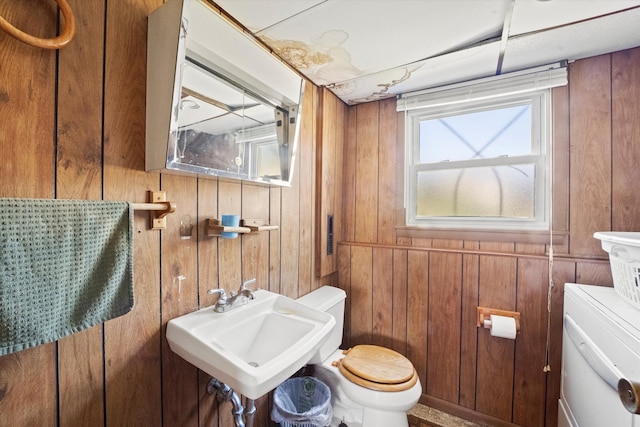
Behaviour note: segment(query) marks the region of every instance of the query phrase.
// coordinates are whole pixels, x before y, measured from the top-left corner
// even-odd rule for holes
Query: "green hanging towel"
[[[0,199],[0,356],[56,340],[129,312],[134,306],[133,278],[133,209],[128,202],[37,199]]]

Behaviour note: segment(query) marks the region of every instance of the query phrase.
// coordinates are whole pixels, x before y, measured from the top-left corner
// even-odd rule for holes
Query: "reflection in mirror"
[[[204,176],[222,176],[280,185],[289,185],[291,176],[299,127],[302,79],[242,33],[200,0],[172,0],[149,17],[149,45],[153,34],[159,34],[159,30],[154,31],[153,16],[177,1],[182,7],[174,7],[170,17],[175,21],[179,10],[181,26],[174,23],[173,28],[179,32],[172,94],[170,127],[165,127],[168,134],[150,128],[158,117],[153,117],[147,131],[147,170],[155,170],[194,173]],[[153,93],[148,93],[148,110],[159,109]],[[167,146],[160,148],[157,139],[164,137]],[[150,46],[149,62],[155,61]],[[148,80],[157,80],[157,76],[148,75]],[[167,155],[158,156],[158,150]]]
[[[204,168],[208,168],[235,174],[245,179],[257,178],[280,181],[288,181],[289,144],[286,139],[278,140],[276,129],[276,121],[280,122],[279,126],[287,128],[289,111],[277,106],[273,107],[267,101],[219,75],[201,64],[194,64],[189,56],[183,70],[182,90],[180,100],[176,148],[173,161]]]

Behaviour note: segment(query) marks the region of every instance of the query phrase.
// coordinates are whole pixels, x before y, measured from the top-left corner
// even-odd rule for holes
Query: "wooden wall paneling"
[[[0,426],[12,427],[18,425],[56,426],[56,404],[55,400],[57,396],[55,378],[56,373],[55,360],[56,344],[50,343],[0,357],[0,387],[2,394],[0,401]],[[25,404],[25,402],[33,402],[33,404]]]
[[[613,286],[613,282],[610,265],[609,263],[604,261],[599,262],[579,261],[576,264],[576,282],[584,284],[607,286]]]
[[[640,169],[637,165],[640,154],[640,97],[640,66],[640,47],[612,54],[612,171],[611,229],[617,231],[640,231],[640,203],[638,203],[637,186],[640,181]]]
[[[0,112],[3,118],[0,128],[0,151],[3,161],[0,171],[0,180],[3,197],[21,197],[52,198],[54,194],[54,142],[52,138],[55,129],[54,124],[56,77],[56,51],[34,48],[15,39],[2,32],[0,36],[0,64],[2,79],[0,90]],[[0,7],[0,15],[26,32],[36,35],[55,35],[56,25],[55,4],[34,6],[26,2],[4,2]]]
[[[462,278],[462,298],[460,360],[459,374],[460,378],[459,393],[459,404],[464,407],[474,409],[476,398],[477,356],[478,343],[477,310],[479,303],[479,255],[464,254],[462,260],[463,265]],[[465,249],[479,249],[479,242],[464,242]]]
[[[197,210],[197,215],[194,219],[195,226],[194,237],[197,237],[198,249],[197,253],[198,267],[198,291],[199,295],[198,304],[198,309],[207,307],[215,303],[217,296],[208,294],[208,290],[220,287],[219,278],[219,254],[218,256],[219,237],[208,237],[206,227],[206,219],[219,219],[218,196],[218,191],[219,183],[217,180],[205,179],[198,179],[197,184],[198,197]]]
[[[405,197],[404,193],[405,171],[405,125],[406,127],[405,121],[406,117],[404,112],[398,112],[396,115],[396,158],[399,166],[396,169],[396,191],[395,196],[398,204],[397,206],[398,210],[396,214],[396,226],[402,226],[406,225]]]
[[[62,339],[58,341],[58,357],[59,397],[58,410],[61,426],[92,425],[99,425],[103,424],[104,416],[103,349],[102,344],[103,328],[101,324]]]
[[[280,292],[285,295],[294,298],[298,297],[298,284],[300,236],[300,211],[299,203],[300,197],[299,178],[300,168],[296,168],[294,180],[290,188],[282,188],[281,231],[281,263]]]
[[[338,242],[345,240],[344,229],[344,224],[343,191],[346,185],[345,176],[345,166],[346,158],[349,110],[348,106],[337,98],[335,128],[338,130],[335,135],[335,171],[334,173],[336,185],[336,190],[333,195],[334,201],[334,254],[337,253]],[[337,260],[334,260],[334,272],[337,272]]]
[[[269,195],[270,204],[269,223],[278,226],[278,230],[270,231],[269,234],[269,290],[280,293],[281,273],[281,259],[282,255],[281,250],[281,220],[282,188],[270,188]]]
[[[351,345],[364,344],[370,344],[372,340],[373,324],[373,251],[371,247],[355,246],[351,248],[350,295],[351,300],[350,311],[350,323]]]
[[[480,252],[497,253],[515,253],[516,243],[512,242],[491,242],[479,241],[477,248]],[[466,246],[467,241],[465,241],[465,248]]]
[[[609,230],[611,226],[611,126],[611,58],[609,54],[570,63],[570,120],[571,156],[570,169],[571,173],[570,188],[571,199],[570,214],[571,233],[570,237],[571,253],[577,255],[599,255],[599,242],[593,238],[593,232],[601,230]]]
[[[416,247],[425,248],[429,248],[433,247],[433,243],[431,238],[421,238],[413,237],[411,240],[411,246]]]
[[[570,149],[569,90],[568,85],[552,89],[552,108],[552,143],[551,147],[552,155],[552,209],[551,218],[554,231],[569,231],[570,159]],[[568,238],[562,247],[554,246],[554,253],[569,253]]]
[[[135,214],[134,273],[136,302],[133,311],[104,324],[105,339],[106,427],[137,424],[160,425],[162,418],[160,332],[160,232],[149,230],[149,212],[140,212]],[[161,188],[159,175],[144,173],[146,62],[146,30],[148,14],[163,3],[159,1],[107,4],[105,69],[104,136],[104,199],[147,202],[147,191]]]
[[[52,198],[54,194],[54,142],[51,137],[54,133],[55,65],[55,52],[35,49],[0,32],[0,66],[2,77],[0,88],[0,113],[3,119],[0,129],[0,153],[3,163],[0,169],[0,197],[21,197]],[[55,360],[56,344],[50,343],[0,357],[0,425],[23,425],[56,426],[56,371]],[[29,33],[36,34],[54,34],[56,26],[54,6],[34,8],[29,2],[4,2],[0,7],[0,15]],[[32,405],[24,404],[33,401]]]
[[[104,5],[98,8],[87,2],[75,1],[70,3],[78,22],[74,42],[59,51],[58,76],[57,128],[56,197],[62,199],[79,199],[100,200],[102,196],[102,151],[103,49],[92,49],[92,46],[104,46]],[[62,339],[58,343],[58,376],[59,388],[58,411],[61,426],[89,425],[93,426],[103,424],[105,414],[104,409],[103,326],[101,324]]]
[[[394,304],[393,297],[393,277],[394,273],[393,250],[388,248],[373,248],[372,257],[372,309],[373,313],[372,334],[372,344],[390,348],[393,343],[393,308]]]
[[[429,299],[427,334],[429,343],[427,354],[427,374],[428,382],[426,392],[430,395],[454,403],[458,403],[459,393],[459,379],[461,328],[462,263],[462,254],[430,252],[428,278],[429,286]]]
[[[262,232],[260,233],[243,235],[242,242],[242,282],[255,278],[257,282],[249,287],[252,289],[269,289],[269,232]],[[270,200],[270,192],[268,187],[243,183],[242,188],[242,196],[243,200],[250,200],[251,202],[242,204],[242,218],[259,218],[269,222]]]
[[[428,242],[425,242],[428,247],[445,249],[463,249],[465,241],[461,240],[456,240],[434,239],[429,239]]]
[[[431,252],[429,256],[429,269],[428,273],[429,293],[428,299],[429,303],[428,314],[427,335],[429,343],[427,351],[427,374],[428,382],[426,390],[427,394],[457,404],[459,397],[459,378],[461,330],[462,265],[462,254]]]
[[[340,223],[335,223],[336,206],[336,193],[340,187],[335,178],[336,171],[338,167],[335,161],[336,155],[336,136],[338,132],[336,120],[338,99],[327,88],[321,88],[319,96],[319,106],[317,114],[318,125],[320,129],[317,135],[317,152],[318,164],[316,180],[318,185],[316,189],[317,195],[316,203],[318,212],[316,225],[317,235],[316,273],[318,277],[323,277],[335,271],[336,265],[335,253],[328,254],[328,215],[334,215],[334,227]]]
[[[425,251],[419,251],[409,250],[407,256],[407,297],[408,301],[407,308],[407,356],[412,362],[419,376],[424,393],[428,389],[427,379],[427,330],[429,299],[429,284],[428,280],[429,262],[429,253]]]
[[[316,135],[317,146],[316,151],[317,160],[316,181],[316,247],[316,275],[321,278],[337,272],[337,243],[343,239],[342,226],[342,201],[344,149],[346,136],[347,108],[335,95],[326,89],[322,89],[318,92]],[[327,254],[328,236],[328,215],[333,215],[333,254]],[[328,278],[320,281],[332,280]]]
[[[233,418],[226,413],[229,411],[229,407],[221,403],[219,404],[215,396],[207,393],[206,389],[211,376],[202,371],[198,370],[198,391],[199,423],[199,427],[224,427],[224,424],[220,424],[220,419],[227,420]],[[226,415],[219,415],[224,411]],[[233,426],[233,424],[229,424],[229,426]]]
[[[396,245],[403,246],[412,246],[412,238],[408,237],[397,237],[396,240]]]
[[[515,252],[523,254],[535,254],[544,255],[547,250],[547,244],[527,243],[519,243],[515,242]]]
[[[515,341],[516,346],[513,397],[513,423],[524,426],[537,426],[544,425],[546,375],[543,370],[545,363],[546,336],[547,326],[547,291],[549,283],[548,260],[521,258],[518,260],[517,299],[517,310],[521,316],[521,328]]]
[[[402,193],[398,194],[396,192],[398,185],[396,181],[398,174],[398,169],[403,169],[403,158],[398,158],[397,141],[397,122],[396,101],[394,97],[379,102],[380,109],[379,133],[378,210],[377,228],[378,232],[378,243],[394,244],[395,240],[395,231],[394,227],[398,222],[397,218],[401,213],[403,205]]]
[[[236,291],[242,283],[242,241],[246,236],[239,234],[237,238],[233,239],[218,237],[219,275],[218,280],[218,287],[223,288],[228,293],[232,291]],[[218,184],[218,219],[227,214],[242,215],[242,183],[235,181],[230,181],[221,180]]]
[[[135,214],[134,231],[134,277],[136,303],[134,309],[126,315],[105,323],[105,334],[107,425],[119,426],[131,422],[140,422],[144,420],[151,424],[155,418],[159,423],[161,411],[160,378],[160,302],[159,233],[149,229],[149,212],[140,212]],[[110,200],[127,200],[137,202],[146,202],[146,190],[160,187],[157,173],[146,175],[123,165],[117,166],[118,158],[129,163],[128,157],[118,154],[129,150],[121,146],[116,148],[114,143],[106,150],[107,164],[104,169],[105,183],[104,198]],[[133,144],[131,138],[123,135],[115,136],[127,127],[124,123],[107,125],[108,139],[123,145]],[[133,141],[143,141],[143,137],[138,136]],[[131,399],[130,395],[135,395],[137,399]],[[114,93],[123,93],[115,90]]]
[[[198,308],[208,307],[215,303],[216,296],[207,294],[208,290],[219,287],[218,258],[218,237],[207,237],[205,226],[207,218],[218,218],[218,181],[209,179],[198,179],[197,231],[198,248],[197,252],[198,266],[198,279],[199,304]],[[206,392],[206,386],[211,377],[202,371],[198,371],[198,385],[199,427],[219,427],[219,416],[218,403],[215,397]]]
[[[354,106],[348,108],[347,126],[344,152],[342,201],[343,205],[342,238],[346,241],[355,241],[356,219],[356,198],[357,190],[356,186],[357,166],[357,135],[358,109]]]
[[[351,257],[352,247],[348,245],[337,244],[338,256],[338,287],[344,290],[346,294],[344,319],[342,348],[346,349],[352,346],[351,333],[351,302],[352,298],[351,293],[351,268],[352,262]]]
[[[389,347],[404,355],[407,355],[407,326],[408,306],[407,285],[408,281],[407,250],[401,249],[393,249],[393,286],[392,293],[393,303],[392,318],[393,326],[392,333],[393,339]]]
[[[313,87],[311,83],[307,82],[305,92],[303,108],[311,113],[304,116],[301,135],[301,145],[298,150],[299,160],[299,179],[300,183],[299,202],[300,216],[299,241],[299,255],[298,288],[296,296],[300,296],[309,292],[316,276],[315,263],[315,236],[315,214],[316,188],[315,184],[316,164],[315,109],[317,100],[317,91]]]
[[[483,328],[478,331],[476,405],[477,411],[505,420],[510,420],[512,415],[512,404],[514,372],[514,353],[515,345],[514,341],[490,336],[489,330]],[[504,310],[516,310],[516,260],[512,257],[489,256],[483,255],[480,259],[479,282],[479,306]],[[501,245],[484,245],[488,247],[496,247]]]
[[[379,146],[379,133],[378,129],[379,115],[379,102],[371,102],[357,105],[357,136],[355,187],[356,191],[355,198],[355,241],[373,243],[378,241],[378,214],[379,192],[378,184]]]
[[[161,250],[160,259],[161,271],[162,359],[162,382],[166,385],[162,389],[163,397],[162,401],[163,421],[165,425],[198,426],[198,369],[171,351],[166,338],[166,325],[170,319],[198,310],[197,239],[195,232],[191,239],[182,239],[180,235],[180,226],[184,217],[189,216],[194,222],[197,217],[197,178],[166,174],[162,178],[162,190],[167,192],[168,197],[177,204],[176,211],[167,217],[167,228],[161,233]]]
[[[558,401],[560,397],[562,354],[563,313],[564,293],[564,287],[565,283],[571,283],[575,282],[575,263],[571,261],[554,260],[552,271],[552,277],[554,282],[554,286],[551,293],[551,309],[549,363],[551,370],[547,373],[546,384],[546,426],[556,426],[558,418]]]
[[[104,50],[93,48],[104,45],[104,0],[90,2],[74,0],[70,4],[77,19],[76,34],[72,43],[59,51],[58,73],[57,134],[58,143],[57,148],[56,197],[61,198],[86,199],[100,200],[102,193],[102,142],[103,60]]]

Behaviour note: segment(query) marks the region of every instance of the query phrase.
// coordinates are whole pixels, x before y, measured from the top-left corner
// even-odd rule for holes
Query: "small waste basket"
[[[278,423],[283,427],[325,427],[330,425],[333,414],[331,403],[331,393],[328,386],[316,378],[312,377],[297,377],[286,380],[275,389],[273,407],[271,417],[274,422]]]

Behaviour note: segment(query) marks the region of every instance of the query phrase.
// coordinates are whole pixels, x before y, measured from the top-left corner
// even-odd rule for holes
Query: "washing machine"
[[[640,381],[640,311],[619,296],[613,288],[576,284],[565,284],[561,391],[558,427],[640,427],[638,393]]]

